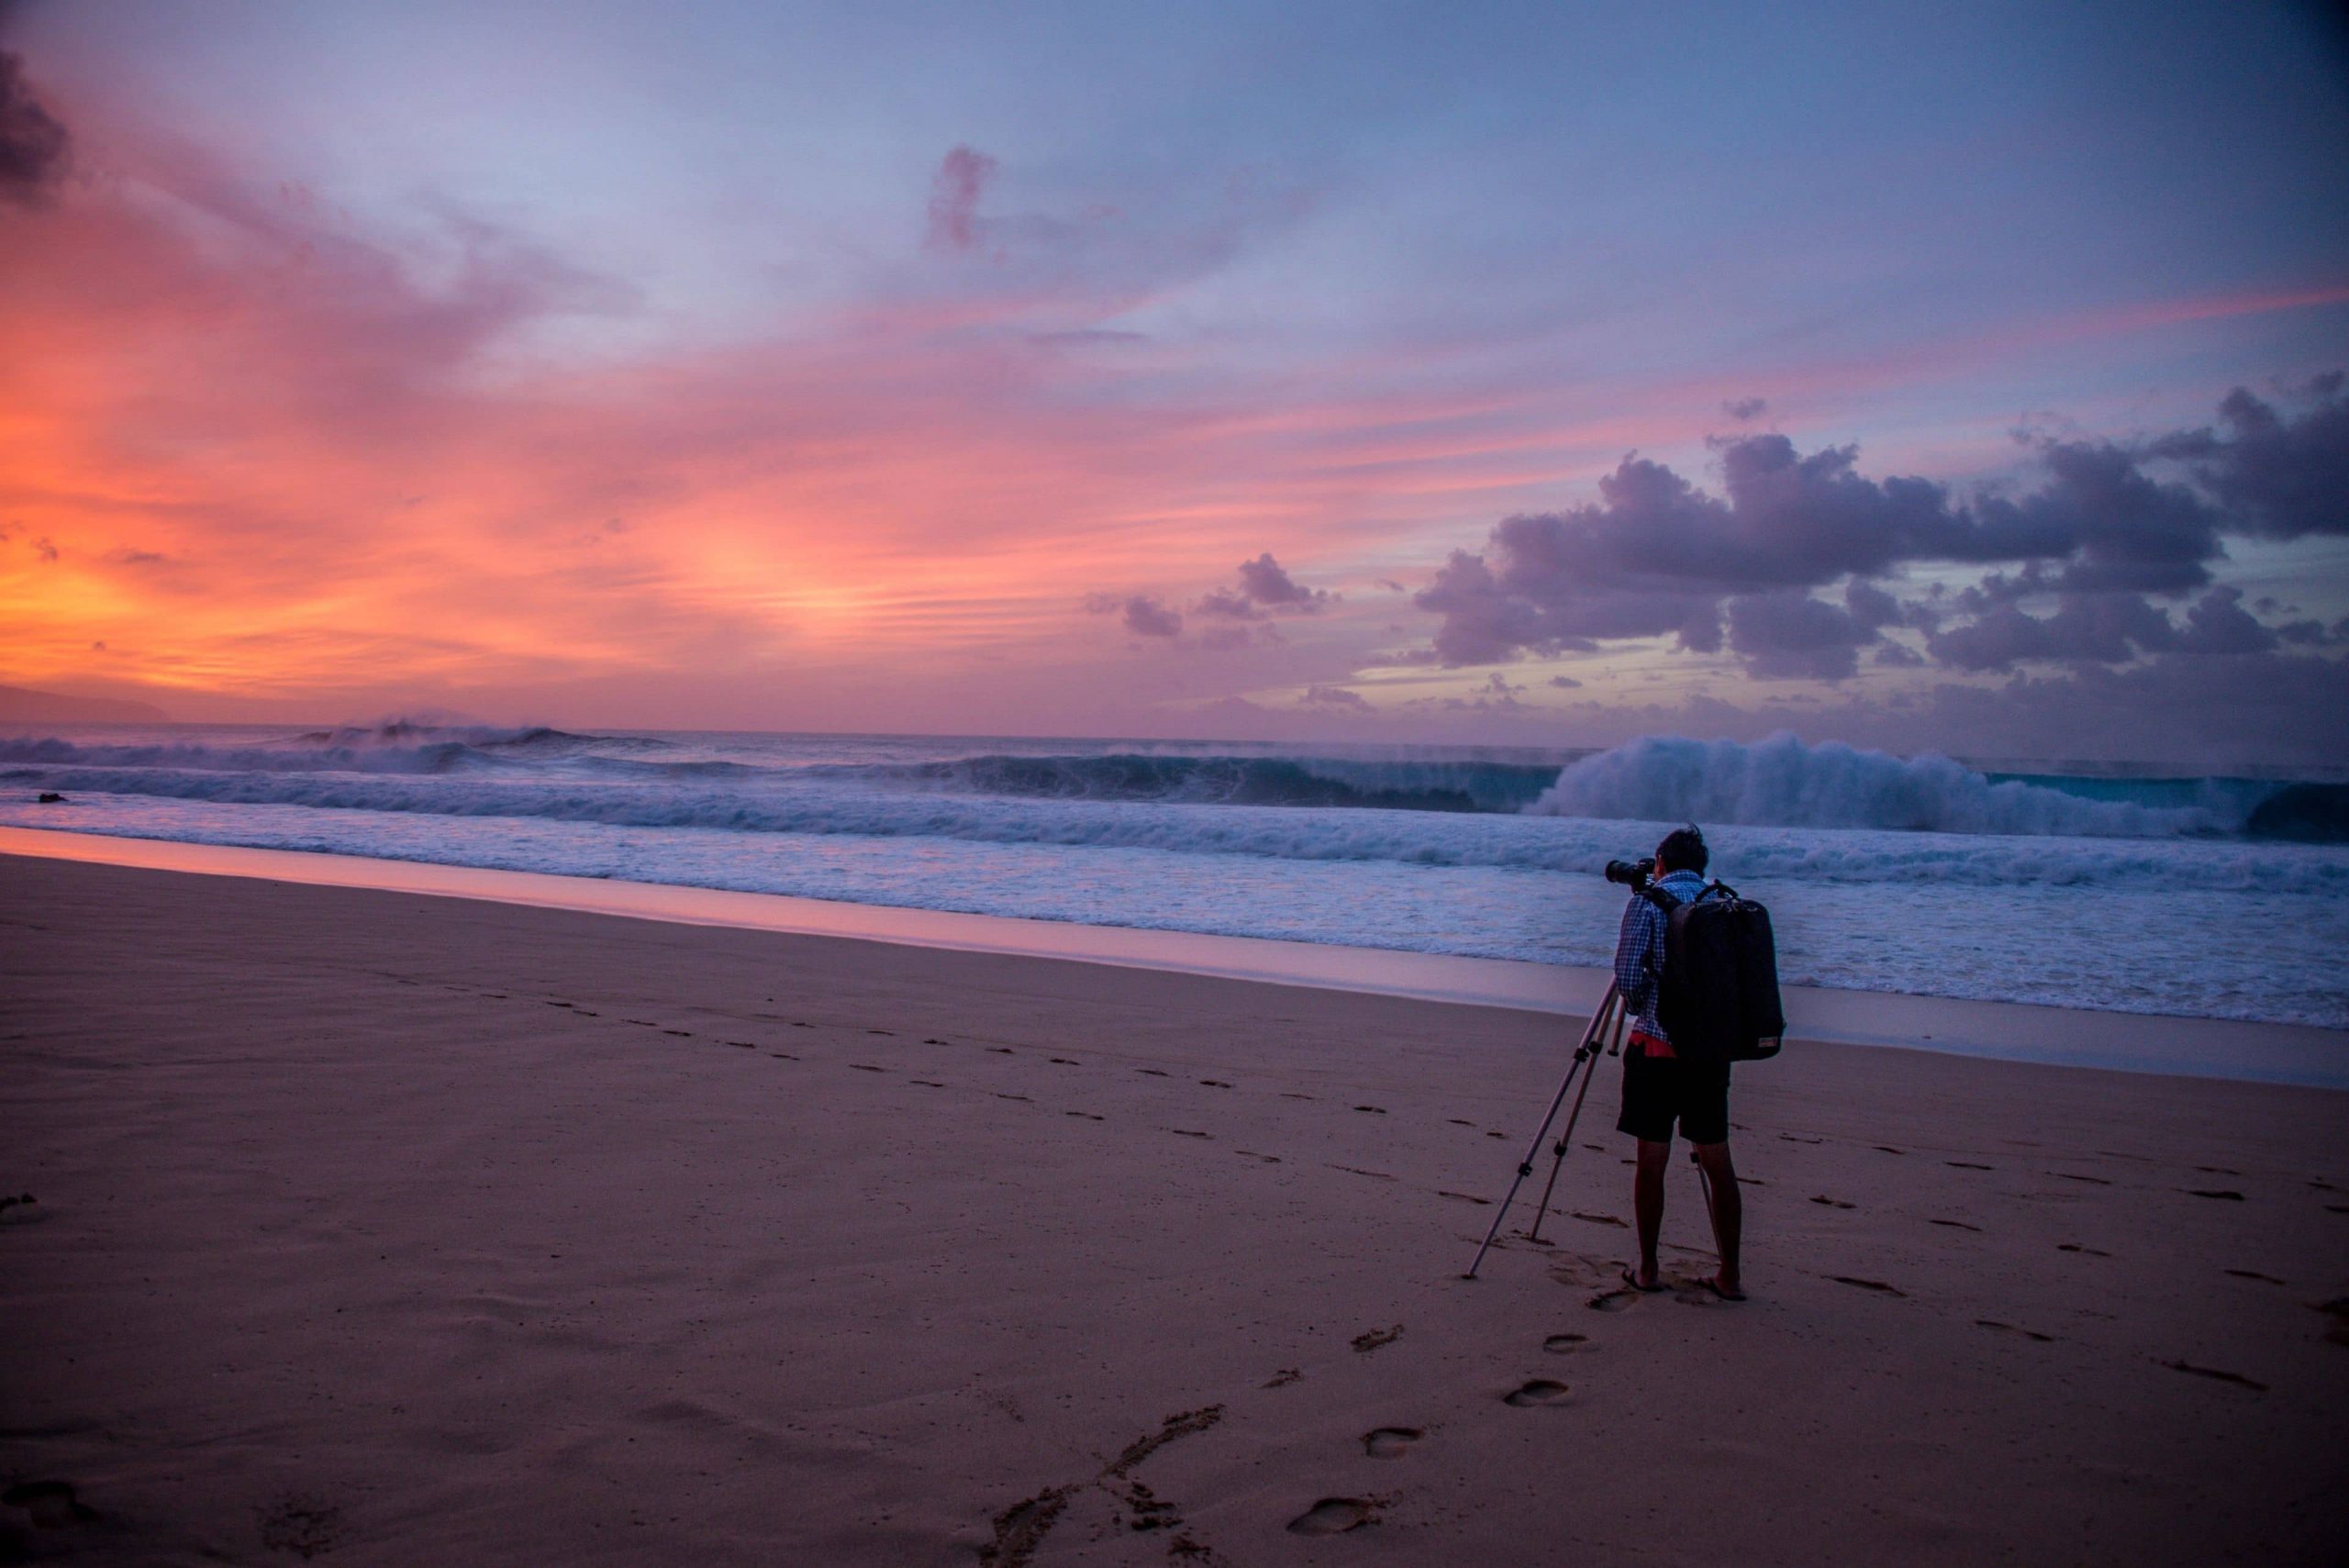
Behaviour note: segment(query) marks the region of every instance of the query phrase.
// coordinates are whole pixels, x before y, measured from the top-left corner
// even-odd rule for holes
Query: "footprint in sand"
[[[2195,1189],[2188,1189],[2187,1194],[2202,1198],[2240,1202],[2244,1200],[2244,1195],[2238,1191],[2220,1189],[2213,1190]]]
[[[993,1047],[995,1048],[987,1048],[990,1053],[1006,1054],[1017,1054],[1011,1048]]]
[[[1363,1440],[1366,1456],[1375,1458],[1394,1458],[1401,1456],[1425,1434],[1421,1429],[1398,1427],[1382,1427],[1364,1435]]]
[[[1178,1129],[1172,1129],[1174,1135],[1205,1140],[1212,1138],[1210,1134],[1203,1130],[1199,1130]]]
[[[682,1038],[693,1038],[691,1031],[674,1029],[665,1029],[662,1031],[667,1035]]]
[[[1358,1105],[1353,1107],[1355,1111],[1373,1114],[1387,1114],[1384,1107],[1369,1105]]]
[[[2232,1372],[2201,1366],[2180,1360],[2160,1362],[2164,1366],[2173,1370],[2233,1385],[2264,1394],[2269,1389],[2267,1385]]]
[[[1834,1282],[1866,1290],[1897,1297],[1905,1297],[1906,1293],[1886,1283],[1856,1277],[1837,1275],[1829,1277]]]
[[[789,1053],[780,1052],[769,1052],[770,1056],[775,1059],[797,1062],[802,1059]]]
[[[881,1066],[859,1063],[851,1063],[851,1069],[871,1073],[885,1073],[888,1070]]]
[[[1083,1064],[1075,1059],[1057,1058],[1050,1058],[1051,1064],[1074,1065]]]
[[[1582,1222],[1619,1229],[1629,1229],[1627,1222],[1616,1216],[1581,1211],[1569,1211],[1569,1217]]]
[[[724,1042],[730,1046],[741,1049],[753,1050],[759,1049],[754,1042],[733,1040]]]
[[[1943,1218],[1931,1218],[1928,1223],[1937,1226],[1980,1233],[1983,1228],[1964,1222]]]
[[[2000,1321],[1987,1319],[1976,1319],[1976,1326],[2000,1332],[2017,1335],[2040,1343],[2054,1342],[2054,1336],[2032,1330]]]
[[[1313,1101],[1316,1097],[1309,1095],[1297,1092],[1283,1092],[1281,1096],[1302,1101]]]
[[[2230,1168],[2209,1166],[2199,1166],[2195,1168],[2199,1173],[2219,1174],[2232,1176],[2240,1176],[2243,1173]]]
[[[1589,1309],[1604,1312],[1620,1312],[1631,1307],[1638,1299],[1639,1293],[1627,1287],[1606,1292],[1590,1298],[1586,1304]]]
[[[1439,1189],[1436,1195],[1482,1206],[1490,1206],[1491,1199],[1459,1192]]]
[[[1087,1113],[1078,1110],[1072,1109],[1064,1111],[1063,1116],[1100,1121],[1106,1120],[1105,1117],[1093,1113]]]
[[[34,1526],[43,1529],[59,1529],[95,1521],[98,1517],[95,1511],[79,1500],[74,1484],[52,1479],[19,1483],[0,1493],[0,1503],[27,1510]]]
[[[2325,1337],[2328,1342],[2338,1345],[2349,1346],[2349,1296],[2320,1304],[2310,1304],[2313,1309],[2324,1314],[2332,1320]]]
[[[2076,1243],[2062,1243],[2058,1245],[2058,1251],[2099,1258],[2109,1258],[2112,1255],[2108,1252]]]
[[[881,1029],[869,1029],[865,1031],[869,1034],[894,1038],[894,1031]]]
[[[1163,1077],[1170,1076],[1167,1073],[1161,1070],[1144,1067],[1135,1070],[1141,1074]]]
[[[1010,1101],[1024,1103],[1033,1103],[1030,1096],[1020,1095],[999,1092],[996,1092],[996,1097]]]
[[[1332,1497],[1319,1500],[1310,1509],[1287,1524],[1288,1532],[1308,1536],[1327,1536],[1346,1532],[1376,1521],[1376,1516],[1369,1499]]]
[[[1807,1138],[1787,1133],[1778,1134],[1781,1140],[1789,1141],[1809,1145],[1821,1145],[1825,1140],[1820,1138]]]
[[[1579,1333],[1565,1332],[1549,1336],[1543,1342],[1542,1349],[1549,1353],[1571,1353],[1587,1343],[1587,1337]]]
[[[1880,1146],[1872,1146],[1878,1151],[1898,1155],[1905,1155],[1905,1151],[1894,1147],[1878,1145]]]
[[[943,1088],[948,1085],[941,1082],[925,1080],[909,1080],[910,1084],[918,1086],[926,1086],[935,1088]]]
[[[1355,1336],[1351,1342],[1352,1348],[1356,1353],[1368,1353],[1393,1342],[1403,1335],[1404,1329],[1400,1324],[1385,1329],[1373,1330]]]
[[[1281,1157],[1242,1150],[1235,1150],[1235,1152],[1244,1157],[1254,1159],[1266,1163],[1283,1163]]]
[[[1987,1172],[1995,1169],[1990,1165],[1969,1162],[1949,1161],[1943,1162],[1952,1168]]]
[[[1233,1087],[1231,1084],[1222,1081],[1208,1079],[1198,1080],[1200,1085],[1230,1089]]]
[[[1293,1368],[1280,1369],[1261,1386],[1266,1389],[1277,1388],[1300,1381],[1302,1376],[1301,1370]]]
[[[1471,1128],[1475,1128],[1476,1124],[1471,1121],[1461,1118],[1447,1118],[1450,1125],[1453,1125]]]
[[[1514,1407],[1525,1408],[1547,1407],[1565,1401],[1569,1394],[1568,1386],[1551,1379],[1531,1379],[1504,1396],[1503,1402]]]
[[[2111,1182],[2108,1179],[2069,1173],[2048,1173],[2059,1178],[2087,1184],[2105,1185],[2112,1185]]]
[[[1823,1195],[1813,1195],[1809,1201],[1815,1204],[1843,1210],[1850,1210],[1855,1208],[1855,1205],[1850,1202],[1831,1198]]]
[[[2288,1283],[2265,1273],[2250,1270],[2231,1268],[2224,1271],[2230,1276],[2281,1286]]]

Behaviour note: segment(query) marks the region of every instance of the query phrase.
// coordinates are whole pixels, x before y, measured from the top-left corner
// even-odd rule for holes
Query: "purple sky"
[[[0,6],[0,683],[146,698],[184,717],[357,717],[422,706],[567,724],[1598,742],[1652,730],[1803,734],[1982,754],[2349,762],[2349,56],[2320,10],[2273,5],[1699,6],[285,5],[119,0]]]

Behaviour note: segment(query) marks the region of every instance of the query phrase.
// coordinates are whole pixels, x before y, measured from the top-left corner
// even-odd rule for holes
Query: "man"
[[[1728,1146],[1729,1062],[1700,1062],[1678,1059],[1656,1018],[1667,928],[1665,911],[1645,896],[1634,894],[1623,916],[1613,975],[1632,1022],[1624,1049],[1625,1072],[1619,1131],[1638,1140],[1634,1195],[1640,1257],[1637,1268],[1623,1270],[1624,1283],[1642,1293],[1661,1290],[1657,1250],[1675,1123],[1688,1140],[1709,1184],[1720,1271],[1703,1284],[1723,1300],[1742,1301],[1738,1270],[1742,1204]],[[1693,825],[1669,833],[1657,847],[1653,886],[1678,902],[1691,901],[1702,891],[1709,853],[1700,831]]]

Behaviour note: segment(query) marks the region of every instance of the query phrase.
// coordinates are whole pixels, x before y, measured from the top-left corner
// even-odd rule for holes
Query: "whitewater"
[[[1598,873],[1609,859],[1642,857],[1671,825],[1705,824],[1718,875],[1772,907],[1790,984],[2349,1029],[2349,782],[1893,756],[1782,735],[1756,744],[1653,738],[1599,751],[651,732],[597,734],[396,722],[331,729],[96,726],[0,734],[0,824],[126,837],[322,852],[1063,921],[1582,965],[1608,962],[1624,895]]]

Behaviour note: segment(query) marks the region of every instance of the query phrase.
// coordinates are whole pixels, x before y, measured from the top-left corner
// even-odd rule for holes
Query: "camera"
[[[1603,870],[1608,882],[1626,885],[1636,891],[1643,890],[1651,882],[1653,873],[1653,858],[1639,861],[1617,860],[1609,862]]]

